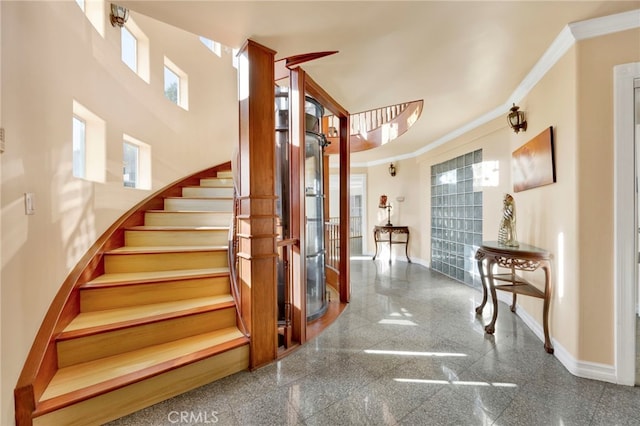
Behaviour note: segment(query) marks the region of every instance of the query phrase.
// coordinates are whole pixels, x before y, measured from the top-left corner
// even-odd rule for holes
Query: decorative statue
[[[517,239],[516,228],[516,219],[515,202],[513,198],[510,194],[505,194],[503,200],[503,215],[500,223],[498,237],[498,243],[506,246],[515,247],[519,246]]]

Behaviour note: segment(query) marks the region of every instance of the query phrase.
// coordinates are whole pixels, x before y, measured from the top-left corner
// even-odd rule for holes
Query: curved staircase
[[[122,228],[124,245],[102,252],[101,275],[75,286],[68,303],[79,303],[79,313],[53,338],[55,370],[39,395],[36,384],[31,386],[33,402],[26,405],[17,398],[26,396],[24,389],[16,388],[16,424],[53,425],[83,425],[104,423],[249,367],[249,339],[240,331],[235,300],[231,292],[227,253],[229,228],[233,212],[233,186],[230,172],[219,172],[216,177],[199,179],[199,185],[181,186],[181,196],[164,196],[164,208],[144,211],[142,224]]]

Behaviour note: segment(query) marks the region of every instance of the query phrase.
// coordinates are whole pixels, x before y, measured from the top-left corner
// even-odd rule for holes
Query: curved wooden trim
[[[28,355],[14,390],[15,419],[17,425],[31,425],[36,404],[57,369],[57,354],[54,337],[61,332],[79,312],[79,286],[104,273],[103,257],[105,252],[124,245],[124,228],[144,224],[144,212],[148,210],[163,210],[164,197],[180,195],[182,186],[198,184],[200,178],[209,177],[217,172],[230,169],[231,163],[227,162],[217,166],[206,169],[174,182],[140,202],[124,214],[107,229],[89,249],[68,275],[55,296],[46,314]]]
[[[360,134],[351,134],[349,137],[349,145],[351,153],[362,151],[375,148],[396,139],[406,132],[411,127],[408,123],[407,119],[417,111],[417,115],[416,121],[421,115],[423,108],[423,100],[418,100],[409,102],[409,106],[399,114],[384,124],[393,123],[398,123],[398,127],[397,136],[390,141],[383,141],[382,129],[382,125],[368,132],[366,138]],[[338,137],[326,137],[331,144],[325,148],[325,154],[331,155],[338,154],[339,150],[340,141]]]

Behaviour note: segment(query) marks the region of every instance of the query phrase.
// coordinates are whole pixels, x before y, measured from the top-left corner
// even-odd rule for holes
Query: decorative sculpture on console
[[[515,202],[513,198],[510,194],[505,194],[503,200],[503,215],[500,223],[498,235],[498,243],[510,247],[518,247],[519,245],[516,232],[516,219]]]

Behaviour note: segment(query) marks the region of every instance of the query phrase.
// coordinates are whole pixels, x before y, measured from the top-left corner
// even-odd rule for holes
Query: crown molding
[[[417,157],[442,145],[504,114],[510,108],[513,103],[519,103],[547,73],[566,53],[577,41],[633,29],[640,27],[640,8],[626,12],[567,24],[527,75],[504,103],[461,127],[409,154],[368,162],[352,164],[352,167],[367,167],[405,159]]]

